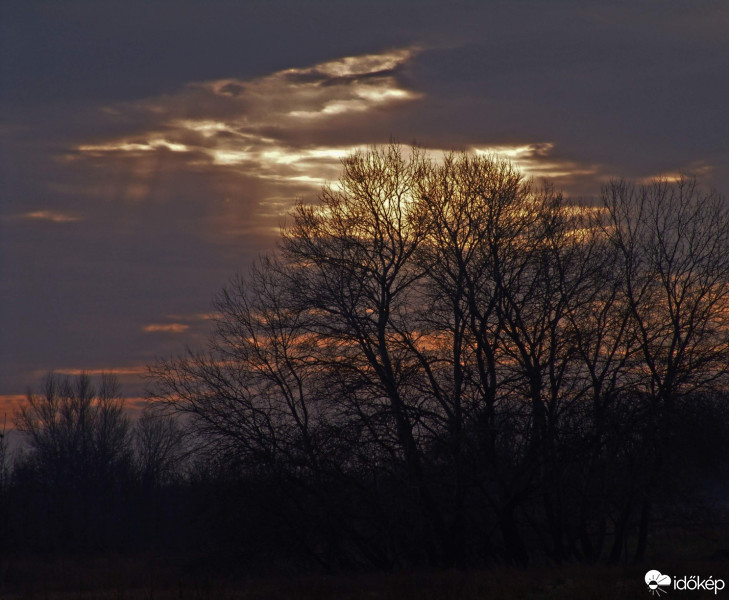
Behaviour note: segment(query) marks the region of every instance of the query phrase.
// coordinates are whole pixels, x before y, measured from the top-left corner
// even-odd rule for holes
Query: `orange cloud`
[[[8,394],[4,395],[0,395],[0,431],[2,431],[3,426],[10,429],[12,422],[12,418],[18,405],[26,400],[26,395],[12,394]]]
[[[96,376],[104,374],[110,374],[120,376],[128,376],[145,375],[147,372],[147,368],[144,364],[139,366],[121,367],[111,367],[90,369],[70,368],[64,368],[56,369],[55,372],[64,375],[68,375],[75,376],[83,374],[91,376]],[[45,375],[48,371],[42,371],[37,375],[41,376]]]
[[[151,324],[147,325],[142,328],[143,331],[149,333],[158,333],[156,332],[171,333],[178,334],[186,331],[191,327],[185,324],[179,323],[170,323],[168,324]]]
[[[15,216],[14,218],[23,219],[38,220],[49,221],[57,223],[64,223],[80,221],[80,217],[59,211],[45,210],[39,210],[20,214]]]

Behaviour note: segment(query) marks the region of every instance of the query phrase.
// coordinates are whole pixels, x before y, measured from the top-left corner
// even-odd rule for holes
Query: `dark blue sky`
[[[683,171],[697,174],[706,185],[729,193],[729,5],[725,2],[542,2],[358,2],[12,1],[0,1],[0,397],[8,404],[47,371],[118,370],[129,396],[142,395],[141,375],[147,362],[205,342],[212,295],[257,254],[272,246],[286,210],[298,197],[313,200],[322,181],[337,177],[337,160],[351,148],[390,140],[416,141],[434,150],[469,148],[505,153],[534,177],[549,176],[570,195],[597,195],[602,181],[619,175],[641,179]]]

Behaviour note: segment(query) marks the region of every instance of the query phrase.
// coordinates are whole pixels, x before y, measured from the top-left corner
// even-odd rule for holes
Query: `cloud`
[[[27,399],[26,395],[16,394],[2,394],[0,397],[0,432],[2,432],[3,425],[4,426],[9,428],[12,424],[12,416],[15,412],[20,404],[21,404]]]
[[[165,324],[155,323],[153,324],[148,324],[142,328],[143,331],[149,333],[169,333],[176,334],[183,333],[189,329],[190,325],[179,323],[171,323]]]
[[[407,84],[404,72],[420,50],[414,46],[326,61],[303,68],[293,68],[250,79],[227,78],[189,83],[174,93],[107,106],[103,114],[108,123],[100,131],[116,130],[116,135],[103,134],[78,143],[56,157],[68,172],[79,173],[76,196],[110,203],[145,206],[150,223],[158,222],[155,205],[174,203],[176,210],[159,209],[182,228],[195,224],[194,235],[223,248],[240,248],[241,240],[257,238],[256,248],[271,246],[283,219],[296,199],[315,194],[324,182],[338,178],[341,159],[356,149],[381,140],[378,136],[362,138],[361,131],[390,114],[400,113],[422,98],[422,94]]]
[[[54,210],[38,210],[10,216],[10,218],[29,220],[48,221],[56,223],[68,223],[82,220],[81,217],[60,211]]]
[[[599,166],[583,165],[573,160],[553,156],[554,143],[548,142],[509,146],[505,145],[485,146],[476,146],[471,149],[478,155],[495,155],[509,160],[527,176],[536,177],[544,177],[552,179],[567,178],[571,179],[580,176],[592,176],[598,173]]]
[[[134,365],[136,366],[118,367],[111,367],[87,369],[81,368],[60,368],[55,370],[56,373],[64,375],[76,376],[84,374],[90,376],[98,376],[104,374],[115,375],[119,377],[136,376],[146,375],[148,368],[144,365]],[[41,376],[45,374],[39,372],[38,375]]]
[[[706,164],[702,161],[694,161],[677,170],[667,171],[662,171],[639,178],[637,181],[642,184],[650,183],[656,180],[661,180],[669,182],[675,182],[686,176],[694,176],[701,179],[708,179],[716,167]]]
[[[425,93],[414,88],[407,74],[422,51],[417,45],[322,62],[308,67],[286,69],[253,79],[228,78],[191,83],[174,93],[106,108],[110,115],[136,125],[136,132],[79,144],[62,157],[66,162],[93,165],[95,171],[127,172],[119,195],[129,201],[146,203],[162,192],[176,199],[193,190],[207,190],[206,213],[199,222],[209,241],[225,244],[245,236],[258,235],[272,239],[295,199],[315,193],[323,184],[339,177],[341,158],[372,143],[384,141],[379,131],[417,111],[413,107],[429,103]],[[594,175],[597,167],[559,156],[552,141],[477,143],[475,138],[466,146],[480,153],[498,154],[511,160],[529,176],[556,178],[565,183]],[[192,181],[173,194],[182,176]]]
[[[142,158],[154,155],[181,154],[189,167],[221,167],[273,182],[317,186],[335,174],[338,161],[354,149],[348,144],[321,144],[315,140],[342,129],[353,122],[416,100],[422,95],[406,87],[400,79],[397,70],[415,56],[417,48],[404,48],[328,61],[307,68],[289,69],[251,80],[227,79],[191,83],[177,93],[116,107],[113,112],[136,116],[140,122],[153,121],[152,127],[132,135],[79,145],[65,159],[72,160],[81,157],[97,159]]]
[[[704,183],[728,190],[727,119],[727,9],[718,1],[692,5],[671,0],[646,6],[626,3],[594,5],[562,0],[548,6],[538,2],[476,3],[447,9],[437,3],[349,3],[339,11],[329,3],[216,3],[203,13],[193,4],[140,3],[108,20],[106,2],[80,7],[65,2],[62,22],[81,24],[71,37],[59,25],[58,13],[27,8],[2,23],[17,57],[6,65],[0,128],[2,194],[0,245],[0,314],[10,315],[0,348],[0,378],[5,392],[21,392],[47,369],[64,365],[92,367],[138,364],[178,352],[183,342],[197,346],[212,323],[182,318],[207,309],[211,295],[260,252],[273,246],[281,219],[296,198],[311,199],[321,182],[339,176],[339,158],[351,150],[392,138],[419,142],[431,149],[473,148],[507,156],[533,177],[550,176],[569,194],[596,194],[601,180],[617,174],[635,178],[707,167]],[[144,332],[146,324],[190,324],[180,335]],[[124,393],[141,394],[141,384],[128,382]],[[44,45],[24,43],[43,38]]]
[[[424,94],[407,86],[401,71],[419,55],[417,46],[358,56],[349,56],[304,68],[286,69],[257,79],[243,80],[230,78],[189,84],[179,92],[117,107],[113,111],[136,115],[142,121],[156,121],[155,125],[136,134],[77,146],[66,158],[71,161],[83,158],[110,163],[126,159],[135,164],[137,173],[145,173],[144,162],[160,161],[188,168],[234,173],[263,182],[266,187],[255,210],[259,217],[280,217],[291,204],[292,198],[303,190],[313,190],[338,176],[341,158],[375,140],[360,139],[359,143],[343,142],[350,130],[361,136],[361,123],[372,124],[373,120],[385,121],[392,111],[403,110],[412,103],[426,101]],[[564,179],[595,174],[596,167],[556,156],[553,142],[544,141],[516,144],[478,144],[470,147],[478,153],[496,154],[510,159],[529,175]],[[128,187],[136,198],[142,198],[149,187],[138,182]],[[223,208],[223,221],[229,223],[237,220]],[[241,229],[230,227],[231,232],[239,233]]]

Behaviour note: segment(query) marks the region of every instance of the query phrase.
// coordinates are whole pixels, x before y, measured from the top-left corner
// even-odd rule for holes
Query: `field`
[[[541,566],[528,569],[518,569],[501,566],[474,571],[402,572],[387,574],[358,574],[340,575],[277,573],[272,566],[238,577],[206,574],[189,566],[183,568],[150,558],[144,560],[118,557],[92,560],[10,561],[5,563],[0,597],[10,600],[280,600],[474,600],[478,599],[527,600],[594,600],[651,598],[642,577],[648,569],[656,569],[674,575],[697,575],[729,580],[729,531],[724,524],[700,528],[670,528],[655,536],[652,554],[645,564],[608,566],[602,565]],[[716,597],[711,592],[683,592],[689,598]]]

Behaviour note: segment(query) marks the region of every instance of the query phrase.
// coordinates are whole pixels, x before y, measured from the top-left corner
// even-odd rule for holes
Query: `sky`
[[[395,140],[432,149],[497,153],[512,160],[531,178],[548,178],[569,196],[594,197],[610,178],[672,177],[681,172],[696,175],[705,187],[729,194],[729,9],[727,1],[640,0],[603,2],[525,0],[465,2],[355,1],[109,0],[75,1],[0,0],[0,417],[47,373],[116,372],[132,403],[143,397],[146,364],[204,346],[212,325],[212,297],[262,253],[272,250],[288,209],[298,200],[314,202],[323,183],[337,179],[340,159],[354,149]]]

